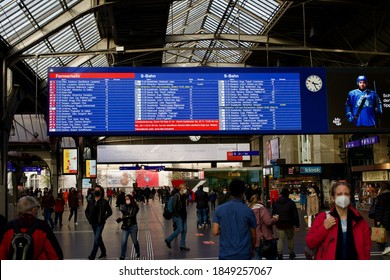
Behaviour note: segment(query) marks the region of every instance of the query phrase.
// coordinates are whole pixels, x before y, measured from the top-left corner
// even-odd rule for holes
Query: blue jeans
[[[199,208],[198,210],[197,208],[198,220],[198,225],[206,224],[207,222],[207,208]]]
[[[101,253],[101,255],[105,256],[106,254],[106,250],[102,237],[102,232],[104,228],[105,224],[93,224],[92,227],[94,235],[94,243],[93,248],[90,255],[93,258],[95,258],[97,253],[97,251],[100,247]]]
[[[187,224],[186,217],[184,220],[182,217],[178,216],[173,216],[172,219],[176,224],[176,229],[172,234],[167,237],[167,241],[170,242],[171,242],[180,234],[181,234],[180,245],[180,247],[185,247],[186,240]]]
[[[51,228],[55,227],[54,226],[54,224],[51,214],[52,216],[52,212],[50,208],[44,208],[44,220],[50,224]]]
[[[131,227],[127,229],[123,229],[122,232],[121,252],[121,257],[125,258],[124,257],[126,256],[127,245],[129,234],[131,238],[134,245],[135,250],[137,255],[140,254],[140,248],[139,243],[137,238],[138,230],[138,226],[136,225],[132,225]]]

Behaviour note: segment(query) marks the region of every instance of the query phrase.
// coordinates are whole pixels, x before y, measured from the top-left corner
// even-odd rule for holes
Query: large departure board
[[[109,135],[150,134],[203,134],[252,133],[274,134],[278,133],[327,132],[327,120],[319,115],[326,110],[326,93],[325,86],[315,93],[307,88],[307,79],[314,74],[325,81],[326,75],[322,69],[311,68],[158,68],[50,68],[48,74],[49,122],[48,129],[49,135],[83,135],[88,134]],[[313,111],[313,104],[318,104],[320,108]]]

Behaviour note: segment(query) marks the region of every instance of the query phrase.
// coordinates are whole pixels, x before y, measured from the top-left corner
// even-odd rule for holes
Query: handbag
[[[374,219],[375,217],[375,211],[377,202],[377,198],[373,199],[373,201],[369,210],[369,212],[368,216],[370,219]]]
[[[275,239],[268,240],[264,239],[261,239],[260,248],[261,256],[267,258],[275,258],[277,255],[277,240]]]
[[[387,239],[387,232],[385,228],[381,226],[382,227],[371,227],[371,240],[374,242],[381,243],[385,243]]]
[[[268,259],[275,259],[277,256],[277,239],[273,238],[274,239],[267,240],[263,238],[262,237],[260,243],[260,247],[259,249],[261,257],[264,257]],[[263,222],[262,221],[263,216],[260,216],[260,212],[259,210],[260,230]]]

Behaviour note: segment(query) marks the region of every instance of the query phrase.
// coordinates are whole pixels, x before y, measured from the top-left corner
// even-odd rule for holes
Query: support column
[[[50,156],[51,160],[50,171],[50,178],[51,186],[53,191],[53,195],[58,193],[59,183],[58,185],[59,178],[58,174],[61,174],[60,169],[62,167],[61,156],[60,144],[61,138],[57,137],[50,137]]]
[[[0,131],[0,141],[1,145],[0,152],[1,170],[0,181],[0,214],[6,216],[4,217],[8,218],[8,184],[7,186],[8,180],[8,173],[7,169],[8,155],[8,146],[9,136],[4,126]]]
[[[0,77],[1,90],[0,109],[0,126],[1,124],[0,133],[0,141],[1,145],[0,150],[0,196],[0,214],[1,214],[8,218],[8,199],[7,172],[8,153],[9,131],[9,120],[7,106],[7,101],[6,72],[6,67],[5,62],[3,57],[0,61],[1,61],[3,66],[2,69],[2,74]]]
[[[58,192],[59,187],[58,184],[58,162],[56,161],[56,157],[52,157],[51,164],[51,169],[50,167],[51,175],[50,173],[51,179],[51,187],[53,191],[53,195],[56,195]]]
[[[79,159],[78,166],[77,185],[78,191],[82,191],[82,183],[84,171],[84,139],[83,137],[79,137],[78,145],[78,149]]]

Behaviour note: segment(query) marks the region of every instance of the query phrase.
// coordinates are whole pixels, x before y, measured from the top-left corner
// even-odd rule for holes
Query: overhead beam
[[[296,46],[299,44],[293,41],[276,38],[271,37],[266,35],[251,35],[239,34],[241,35],[233,34],[227,34],[223,33],[218,36],[212,33],[207,34],[194,34],[172,35],[167,35],[165,38],[165,42],[168,43],[186,42],[206,40],[221,40],[236,41],[258,43],[270,44],[279,45],[287,45]]]
[[[109,46],[109,49],[112,50],[116,48],[116,44],[115,44],[113,39],[110,40],[108,44],[107,43],[107,39],[102,39],[102,40],[98,42],[87,51],[93,52],[91,54],[87,55],[80,55],[71,61],[65,66],[70,67],[77,67],[83,64],[97,55],[96,51],[102,50],[106,50],[107,46]]]
[[[319,48],[306,47],[302,46],[257,46],[253,47],[216,47],[212,48],[206,47],[172,47],[150,48],[135,49],[125,50],[119,53],[133,53],[153,52],[176,51],[214,50],[216,51],[220,50],[233,51],[308,51],[312,52],[335,53],[362,54],[368,55],[383,56],[390,56],[390,52],[373,51],[365,50],[354,50]],[[40,58],[54,57],[69,56],[96,55],[110,54],[114,54],[118,53],[115,49],[103,49],[94,51],[88,50],[84,51],[66,52],[46,53],[38,54]],[[24,54],[19,57],[20,59],[35,58],[38,56],[35,54]]]

